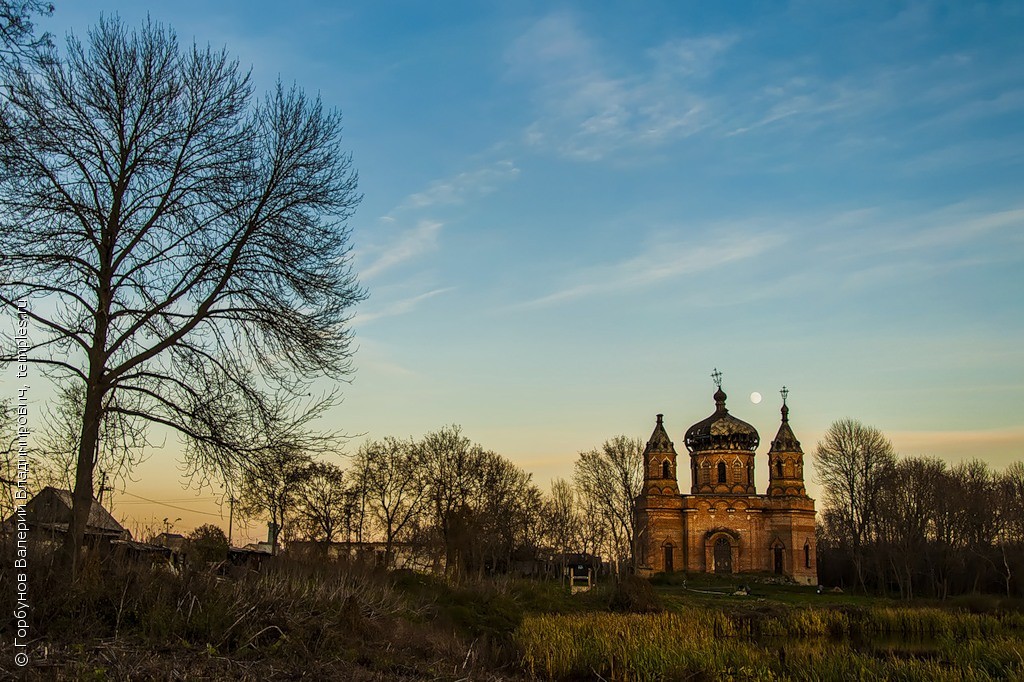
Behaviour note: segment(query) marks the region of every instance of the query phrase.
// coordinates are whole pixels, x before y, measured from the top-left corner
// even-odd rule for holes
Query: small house
[[[22,520],[28,525],[30,533],[39,537],[53,540],[63,537],[68,531],[72,518],[72,495],[69,491],[47,486],[26,503],[23,517],[18,518],[16,513],[3,522],[5,528],[10,529],[14,527],[17,521]],[[112,540],[131,540],[131,534],[93,497],[85,532],[86,544],[108,543]]]

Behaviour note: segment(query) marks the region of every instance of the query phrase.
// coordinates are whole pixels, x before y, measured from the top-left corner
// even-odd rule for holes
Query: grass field
[[[1024,603],[991,596],[971,596],[945,603],[905,602],[847,594],[816,594],[813,588],[771,583],[769,577],[722,580],[707,576],[674,576],[669,580],[608,582],[585,594],[572,595],[558,582],[499,578],[452,586],[440,578],[402,571],[387,573],[346,565],[312,565],[284,560],[233,579],[200,571],[172,574],[162,570],[120,565],[94,566],[72,585],[58,573],[36,570],[31,585],[34,635],[30,670],[18,672],[10,668],[9,630],[0,621],[0,672],[37,680],[192,679],[533,680],[975,680],[1024,679]],[[750,586],[750,595],[734,596],[739,579]],[[9,591],[10,573],[0,570],[0,588]]]
[[[664,607],[660,613],[604,613],[527,614],[513,636],[526,672],[542,679],[667,680],[967,680],[1024,679],[1024,616],[1019,603],[992,598],[964,600],[964,604],[988,606],[985,613],[973,613],[955,603],[942,607],[846,594],[817,594],[814,588],[758,582],[741,578],[750,587],[750,595],[734,595],[738,580],[721,580],[711,576],[689,577],[674,576],[670,581],[658,580],[653,592]]]

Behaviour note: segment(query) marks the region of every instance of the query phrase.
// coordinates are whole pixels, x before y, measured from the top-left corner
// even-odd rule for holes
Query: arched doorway
[[[674,557],[673,546],[667,543],[664,547],[664,571],[667,573],[674,571]]]
[[[729,541],[725,536],[717,538],[713,548],[714,568],[714,573],[732,573],[732,549]]]
[[[782,544],[778,542],[772,545],[773,559],[773,570],[775,574],[782,575],[784,572],[784,548]]]

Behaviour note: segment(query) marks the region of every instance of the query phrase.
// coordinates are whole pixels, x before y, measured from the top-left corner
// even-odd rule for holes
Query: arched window
[[[719,462],[717,467],[718,479],[718,483],[726,483],[727,481],[726,466],[724,462]]]
[[[668,460],[665,460],[662,465],[662,478],[666,479],[670,478],[670,465]]]
[[[811,568],[810,546],[809,542],[805,542],[804,549],[805,568]]]
[[[783,464],[781,459],[776,461],[776,474],[779,478],[783,477]]]

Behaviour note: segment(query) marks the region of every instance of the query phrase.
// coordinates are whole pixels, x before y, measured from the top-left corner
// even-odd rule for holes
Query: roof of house
[[[71,521],[72,495],[70,491],[47,486],[34,496],[25,506],[25,513],[29,524],[65,533]],[[93,497],[86,528],[86,534],[122,536],[131,534]],[[13,515],[8,521],[13,520]]]

